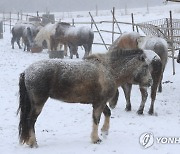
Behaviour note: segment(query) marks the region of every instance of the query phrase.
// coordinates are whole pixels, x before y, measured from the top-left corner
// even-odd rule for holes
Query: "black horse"
[[[20,116],[19,129],[20,143],[24,144],[25,143],[32,147],[37,147],[34,125],[45,103],[49,97],[70,103],[92,104],[93,108],[93,127],[91,135],[91,139],[93,143],[97,143],[101,142],[98,134],[98,130],[100,119],[102,112],[105,116],[104,124],[101,130],[106,135],[108,134],[111,111],[110,110],[106,103],[113,100],[119,86],[128,82],[129,83],[138,84],[142,86],[148,86],[152,85],[152,78],[149,69],[149,65],[147,64],[143,50],[132,50],[126,51],[120,50],[116,50],[105,54],[98,54],[89,56],[86,60],[80,61],[47,60],[37,62],[31,65],[20,75],[19,86],[20,97],[19,108]]]

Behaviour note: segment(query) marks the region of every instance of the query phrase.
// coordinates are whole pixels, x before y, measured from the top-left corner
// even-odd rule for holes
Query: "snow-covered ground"
[[[27,66],[36,61],[49,58],[46,49],[41,53],[32,54],[19,49],[15,46],[16,49],[12,50],[10,43],[11,35],[8,30],[4,34],[4,39],[0,39],[0,154],[11,154],[15,153],[20,154],[47,154],[51,153],[58,154],[85,154],[83,153],[90,154],[94,153],[105,154],[115,153],[120,154],[145,153],[172,154],[179,153],[180,149],[180,144],[158,144],[156,138],[159,137],[180,137],[180,64],[175,63],[176,69],[176,74],[172,76],[172,59],[169,59],[164,75],[163,83],[163,92],[157,94],[157,98],[155,104],[155,115],[151,116],[147,114],[150,104],[150,98],[148,98],[143,116],[136,115],[136,112],[140,104],[141,97],[137,86],[133,86],[132,97],[132,112],[127,112],[124,110],[125,106],[125,100],[121,88],[119,88],[120,94],[117,107],[112,112],[109,136],[100,144],[92,144],[90,141],[90,136],[92,125],[92,109],[91,105],[73,104],[68,104],[58,101],[50,99],[47,102],[43,110],[36,123],[36,134],[39,148],[35,149],[19,145],[18,136],[18,126],[19,118],[16,114],[18,106],[18,81],[19,75]],[[174,18],[179,18],[180,14],[180,4],[173,5],[169,5],[150,8],[150,13],[146,14],[146,8],[128,10],[135,13],[135,19],[137,22],[141,22],[169,17],[169,10],[172,9]],[[147,149],[144,149],[139,142],[140,135],[146,132],[151,132],[154,136],[154,144]],[[121,15],[117,16],[117,19],[121,21],[131,21],[130,15]],[[93,53],[101,52],[105,52],[104,47],[93,45]],[[111,19],[110,14],[104,16],[96,17],[96,19],[103,20]],[[106,33],[103,37],[108,41],[112,34]],[[122,25],[123,31],[129,31],[128,27]],[[80,59],[84,53],[79,47]],[[82,17],[82,20],[89,20],[89,17]],[[108,29],[109,25],[103,27]],[[102,115],[101,125],[103,121],[103,117]],[[81,18],[76,19],[81,21]]]

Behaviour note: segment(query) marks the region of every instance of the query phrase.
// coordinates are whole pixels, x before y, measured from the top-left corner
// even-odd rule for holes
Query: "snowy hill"
[[[36,135],[39,146],[39,149],[31,149],[26,146],[20,146],[18,139],[18,130],[19,116],[16,116],[16,112],[18,107],[18,81],[20,73],[33,62],[44,59],[48,59],[48,54],[46,49],[41,53],[31,54],[33,53],[24,52],[16,46],[14,50],[11,47],[11,35],[8,30],[4,34],[4,39],[0,39],[0,141],[0,154],[11,154],[15,153],[20,154],[48,154],[52,153],[57,154],[90,154],[94,153],[103,154],[108,154],[112,153],[119,154],[145,153],[172,154],[178,153],[180,149],[180,144],[163,144],[157,142],[157,137],[180,137],[180,83],[180,64],[175,63],[176,69],[176,74],[172,76],[172,59],[169,59],[164,75],[163,82],[163,92],[157,94],[157,98],[155,102],[155,115],[151,116],[147,114],[150,104],[150,98],[148,97],[143,116],[136,115],[136,112],[140,104],[141,97],[137,86],[133,86],[132,97],[132,112],[127,112],[124,110],[125,106],[125,100],[121,88],[119,88],[120,94],[117,107],[112,111],[110,131],[107,139],[103,139],[103,143],[95,145],[90,142],[90,136],[92,125],[92,109],[91,105],[72,104],[68,104],[58,101],[50,99],[47,102],[36,124]],[[170,4],[163,6],[150,8],[148,15],[146,12],[146,8],[133,9],[128,11],[135,13],[135,18],[136,22],[143,22],[162,18],[169,17],[169,10],[173,10],[173,18],[180,18],[180,4]],[[140,145],[139,141],[140,135],[146,132],[151,132],[154,136],[154,144],[146,150]],[[130,15],[121,15],[120,12],[117,16],[118,20],[123,21],[131,21]],[[93,53],[106,52],[103,46],[99,46],[93,45]],[[107,14],[94,18],[97,20],[105,20],[112,19],[111,14],[107,12]],[[84,16],[84,17],[75,19],[81,21],[89,21],[89,17]],[[80,48],[79,49],[80,59],[84,55],[84,51]],[[128,29],[125,25],[121,27],[123,31],[130,31],[130,27]],[[111,35],[107,33],[104,36],[108,42]],[[102,27],[108,29],[109,25]],[[102,126],[103,117],[100,124]],[[67,18],[65,21],[72,20]],[[78,60],[74,58],[73,60]]]

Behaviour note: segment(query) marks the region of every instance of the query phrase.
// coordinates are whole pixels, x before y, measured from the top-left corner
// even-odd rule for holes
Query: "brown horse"
[[[156,94],[158,85],[159,85],[159,91],[163,90],[162,89],[161,83],[163,74],[167,60],[167,44],[164,39],[153,37],[141,37],[139,33],[135,32],[130,32],[132,33],[125,33],[120,36],[112,45],[109,50],[110,51],[111,51],[115,48],[124,49],[138,49],[141,44],[141,48],[148,49],[146,52],[147,56],[151,55],[152,56],[150,62],[150,69],[153,80],[153,84],[151,88],[151,105],[149,110],[149,114],[153,114],[154,110],[154,103],[156,98]],[[131,103],[130,98],[132,85],[131,83],[127,83],[124,85],[122,85],[126,100],[126,110],[129,111],[131,110]],[[145,87],[140,86],[141,96],[142,94],[142,100],[139,108],[137,112],[139,114],[143,114],[143,112],[146,100],[148,95],[147,90]],[[116,101],[112,101],[110,104],[111,108],[115,108],[115,107],[117,103]]]
[[[101,114],[105,114],[105,121],[101,131],[106,134],[108,134],[111,111],[106,104],[109,101],[114,100],[118,87],[126,83],[139,84],[142,86],[150,86],[152,83],[152,79],[146,59],[143,50],[137,49],[139,50],[131,50],[127,51],[121,50],[116,50],[103,54],[90,55],[86,60],[80,61],[76,61],[48,60],[37,62],[31,65],[20,75],[19,86],[20,97],[19,108],[20,116],[19,129],[20,143],[24,144],[25,143],[32,147],[37,147],[34,125],[46,101],[49,97],[70,103],[75,103],[92,104],[93,108],[93,127],[91,135],[91,139],[93,143],[99,143],[101,141],[98,135],[98,128]]]

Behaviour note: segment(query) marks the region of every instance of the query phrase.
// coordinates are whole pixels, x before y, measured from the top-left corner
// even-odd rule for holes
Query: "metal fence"
[[[156,36],[164,38],[171,46],[173,43],[173,47],[175,50],[179,50],[180,48],[180,19],[175,19],[166,18],[162,19],[156,20],[145,22],[138,24],[139,28],[147,35],[152,36]]]

